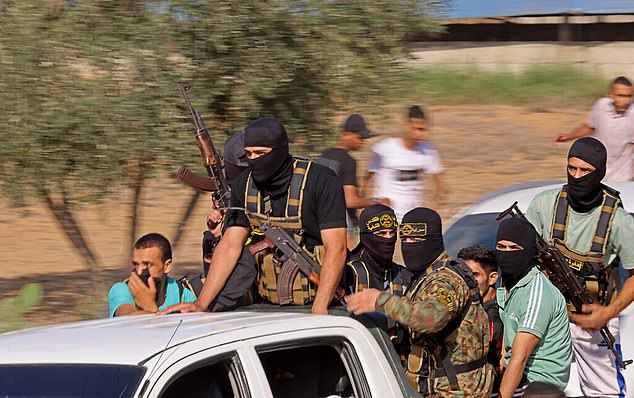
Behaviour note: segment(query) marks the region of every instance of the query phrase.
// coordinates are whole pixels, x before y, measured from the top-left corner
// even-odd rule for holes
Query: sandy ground
[[[86,207],[77,212],[79,223],[103,266],[103,271],[95,281],[95,271],[87,269],[44,205],[35,201],[23,209],[11,208],[6,201],[0,201],[0,241],[2,245],[0,252],[0,297],[10,297],[25,282],[40,282],[45,289],[44,304],[27,315],[27,320],[35,325],[75,320],[106,313],[108,287],[129,273],[127,231],[129,220],[130,194],[125,192],[101,205]],[[588,109],[588,104],[576,109],[538,109],[508,106],[435,106],[428,109],[432,124],[430,139],[440,151],[445,167],[446,202],[438,209],[446,220],[461,209],[473,203],[489,191],[512,184],[545,179],[563,179],[565,175],[565,156],[570,144],[556,144],[551,140],[556,134],[568,132],[582,121]],[[142,217],[139,233],[160,232],[171,238],[191,192],[169,177],[151,184],[142,198]],[[200,266],[200,240],[208,207],[208,198],[199,202],[181,244],[175,252],[175,275],[197,272]],[[398,131],[399,115],[395,115],[392,120],[381,121],[370,118],[369,123],[373,130],[387,135]],[[361,153],[354,154],[360,161],[360,173],[364,172],[364,165],[370,145],[381,138],[372,138]]]

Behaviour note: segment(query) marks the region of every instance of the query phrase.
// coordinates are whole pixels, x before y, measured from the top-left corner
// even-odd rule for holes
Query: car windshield
[[[0,365],[0,397],[69,397],[73,398],[86,397],[132,397],[138,386],[145,371],[144,367],[134,366],[85,364],[21,364],[17,365]]]
[[[449,256],[455,258],[460,249],[476,244],[482,244],[491,248],[495,248],[498,223],[496,219],[499,213],[483,213],[464,216],[461,218],[448,229],[443,236],[445,248],[448,252]]]

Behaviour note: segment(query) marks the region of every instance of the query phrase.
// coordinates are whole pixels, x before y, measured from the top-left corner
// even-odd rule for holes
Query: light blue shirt
[[[109,311],[109,316],[112,318],[120,305],[125,304],[135,305],[134,299],[129,290],[128,284],[124,282],[118,282],[113,285],[108,295]],[[194,302],[196,298],[195,294],[186,288],[183,288],[182,297],[179,297],[179,291],[178,282],[174,279],[168,276],[165,302],[158,308],[161,310],[171,305],[177,304],[181,302]]]

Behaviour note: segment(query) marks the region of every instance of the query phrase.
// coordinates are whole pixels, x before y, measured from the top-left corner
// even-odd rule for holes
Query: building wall
[[[465,71],[505,72],[518,73],[537,67],[556,67],[560,66],[571,67],[610,79],[622,74],[634,80],[634,42],[570,42],[566,43],[556,42],[420,42],[415,44],[411,50],[412,60],[409,60],[413,66],[423,68],[446,68]]]

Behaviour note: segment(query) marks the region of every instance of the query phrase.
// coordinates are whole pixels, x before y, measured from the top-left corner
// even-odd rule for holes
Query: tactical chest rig
[[[618,192],[608,187],[604,188],[600,215],[597,222],[589,251],[585,252],[574,250],[566,244],[566,238],[570,208],[568,196],[566,184],[559,193],[555,205],[551,234],[552,243],[562,254],[570,266],[582,280],[595,300],[600,303],[605,304],[609,303],[618,284],[617,280],[614,276],[610,279],[612,266],[603,267],[605,259],[607,242],[614,217],[618,207],[622,205]]]
[[[254,235],[264,235],[259,229],[264,223],[286,229],[293,234],[299,244],[305,248],[301,236],[303,231],[301,218],[302,212],[302,204],[307,175],[312,163],[308,160],[293,158],[293,172],[289,186],[284,216],[276,217],[272,216],[272,208],[270,196],[263,196],[256,186],[250,173],[248,177],[245,193],[245,203],[246,213]],[[266,301],[273,304],[281,304],[306,305],[315,300],[316,288],[299,270],[294,264],[284,263],[274,250],[268,250],[255,256],[258,272],[257,282],[259,295]],[[320,263],[321,247],[315,247],[310,255]]]
[[[385,286],[374,286],[368,266],[362,261],[357,259],[355,260],[351,260],[346,263],[346,266],[350,268],[354,274],[355,280],[354,292],[359,292],[364,289],[369,288],[375,288],[383,291]],[[391,270],[385,270],[385,274],[383,280],[388,282],[389,289],[388,293],[398,296],[404,296],[406,288],[410,284],[410,279],[405,277],[403,272],[399,272],[398,266],[394,265]]]
[[[464,264],[449,259],[444,255],[439,259],[419,279],[415,281],[407,294],[408,299],[413,300],[431,273],[436,272],[444,268],[448,269],[462,278],[469,288],[469,296],[468,301],[460,312],[441,330],[432,336],[415,334],[412,330],[411,337],[412,344],[410,356],[407,361],[406,375],[411,384],[418,387],[419,392],[424,396],[435,394],[435,380],[442,377],[447,377],[452,390],[457,391],[461,390],[457,377],[458,374],[465,373],[478,369],[486,365],[486,352],[482,358],[464,364],[453,364],[450,357],[452,347],[448,347],[446,339],[459,328],[472,306],[482,303],[477,283],[470,269]]]

